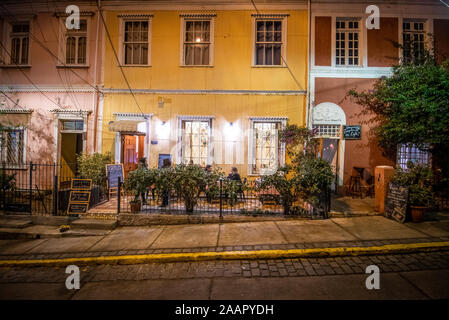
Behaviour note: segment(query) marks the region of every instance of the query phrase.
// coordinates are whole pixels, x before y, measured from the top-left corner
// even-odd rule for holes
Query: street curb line
[[[316,248],[306,249],[266,250],[242,251],[207,252],[187,253],[148,254],[138,255],[106,256],[53,259],[17,260],[0,260],[0,267],[24,266],[29,267],[60,266],[75,265],[80,266],[104,264],[131,264],[154,263],[202,261],[219,260],[243,260],[266,259],[295,258],[310,258],[308,257],[320,258],[346,256],[409,253],[418,252],[428,252],[442,250],[449,250],[449,242],[430,242],[428,243],[394,244],[389,244],[381,246],[361,247]]]

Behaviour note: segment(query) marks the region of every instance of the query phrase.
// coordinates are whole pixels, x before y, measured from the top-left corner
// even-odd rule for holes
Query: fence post
[[[120,210],[121,196],[121,179],[122,178],[118,177],[118,181],[117,194],[117,213],[120,214]]]
[[[5,185],[6,183],[6,178],[5,167],[6,169],[5,161],[2,161],[2,196],[3,212],[6,213],[6,194],[5,196],[6,189],[5,191],[6,187]]]
[[[219,197],[220,201],[220,210],[219,213],[220,211],[219,215],[221,219],[222,217],[222,184],[223,180],[224,179],[220,178],[220,199]]]
[[[54,171],[54,178],[53,195],[53,215],[57,215],[58,213],[58,176],[57,176]]]
[[[29,189],[30,205],[30,213],[32,213],[32,186],[33,180],[32,175],[33,167],[33,163],[31,160],[30,165],[30,170],[29,185]]]

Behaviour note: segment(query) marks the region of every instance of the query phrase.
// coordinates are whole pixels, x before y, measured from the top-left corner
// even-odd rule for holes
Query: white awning
[[[118,120],[120,121],[111,121],[109,124],[109,129],[110,131],[121,132],[139,132],[138,128],[139,124],[142,121],[122,120]]]

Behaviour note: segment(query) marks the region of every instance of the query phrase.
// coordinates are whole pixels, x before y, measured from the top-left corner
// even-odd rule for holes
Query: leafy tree
[[[349,96],[354,98],[357,103],[363,107],[362,114],[371,115],[369,122],[373,124],[373,129],[379,145],[384,149],[386,155],[393,159],[398,144],[411,143],[424,150],[429,150],[433,155],[437,165],[442,168],[443,176],[447,177],[449,173],[449,59],[438,66],[432,54],[426,53],[421,60],[413,60],[407,63],[402,63],[393,67],[393,74],[389,77],[378,79],[372,91],[357,91],[353,89],[348,92]]]
[[[193,212],[194,208],[198,202],[200,192],[202,187],[206,182],[206,174],[204,170],[200,166],[196,165],[191,165],[179,164],[174,167],[173,171],[172,180],[173,186],[177,193],[184,203],[187,212],[189,213]]]

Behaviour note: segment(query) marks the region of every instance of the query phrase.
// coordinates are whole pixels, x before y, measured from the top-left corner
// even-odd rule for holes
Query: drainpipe
[[[311,85],[310,80],[311,82],[311,75],[310,77],[311,71],[311,33],[312,15],[311,13],[312,9],[312,5],[311,1],[313,0],[308,0],[308,11],[309,15],[308,20],[308,69],[308,84],[306,100],[306,127],[309,128],[310,126],[310,118],[309,120],[311,109],[311,104],[310,91]]]
[[[94,127],[93,148],[93,152],[97,152],[97,136],[99,103],[99,97],[97,81],[97,77],[98,71],[97,73],[98,51],[98,42],[99,32],[100,10],[100,0],[98,0],[97,17],[96,35],[96,39],[95,43],[96,43],[95,51],[94,74],[94,85],[97,90],[95,90],[93,95],[94,115]]]

